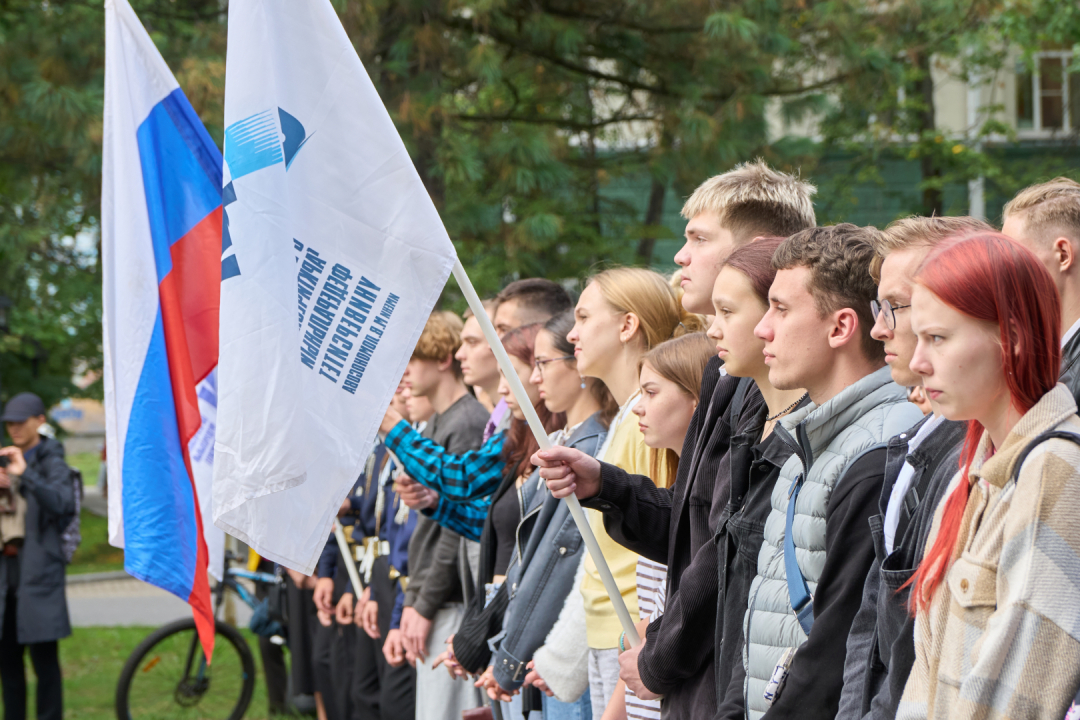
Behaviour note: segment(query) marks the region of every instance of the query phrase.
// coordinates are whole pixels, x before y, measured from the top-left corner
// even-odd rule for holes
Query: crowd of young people
[[[328,542],[313,595],[337,668],[320,694],[330,720],[481,717],[562,719],[1065,718],[1080,690],[1080,331],[1080,184],[1062,178],[1026,189],[1005,207],[1003,232],[968,217],[909,217],[884,228],[815,225],[811,185],[758,161],[705,181],[686,202],[686,238],[673,279],[637,268],[611,268],[589,277],[575,302],[562,286],[543,278],[514,281],[485,306],[553,446],[542,452],[474,316],[431,315],[380,429],[380,442],[339,515],[348,525],[364,588],[351,588],[336,543]],[[631,642],[563,498],[578,497],[642,641]]]

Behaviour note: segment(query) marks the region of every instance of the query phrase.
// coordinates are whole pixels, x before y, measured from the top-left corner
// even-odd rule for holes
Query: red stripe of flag
[[[185,464],[194,499],[197,546],[196,570],[189,601],[192,608],[198,634],[209,664],[214,648],[214,618],[207,575],[208,552],[203,533],[203,521],[189,455],[188,444],[200,427],[201,419],[195,388],[216,365],[218,360],[218,323],[220,300],[220,269],[222,208],[218,207],[170,247],[173,268],[162,281],[159,290],[170,376]]]

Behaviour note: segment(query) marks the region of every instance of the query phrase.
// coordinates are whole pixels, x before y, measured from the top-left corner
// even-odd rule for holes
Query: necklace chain
[[[775,414],[766,418],[766,422],[771,422],[789,413],[797,407],[808,395],[808,393],[804,393],[804,395],[799,398],[786,408]]]

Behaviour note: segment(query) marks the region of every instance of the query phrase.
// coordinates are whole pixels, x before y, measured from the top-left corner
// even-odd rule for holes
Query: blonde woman
[[[575,324],[566,338],[574,344],[578,372],[584,377],[595,377],[607,386],[619,407],[604,444],[597,457],[628,472],[662,478],[675,477],[664,457],[653,467],[650,461],[650,451],[631,411],[640,398],[639,367],[645,353],[684,329],[697,330],[702,326],[701,317],[685,313],[678,296],[662,275],[648,270],[632,268],[617,268],[604,271],[590,279],[575,308]],[[599,719],[618,689],[618,646],[622,629],[591,557],[587,557],[581,592],[585,604],[587,641],[589,648],[589,682],[594,717]],[[638,614],[637,555],[613,541],[605,529],[601,513],[589,510],[590,523],[632,617]]]

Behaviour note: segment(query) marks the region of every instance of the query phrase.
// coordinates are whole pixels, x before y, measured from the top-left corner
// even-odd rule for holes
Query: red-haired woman
[[[928,257],[918,272],[912,297],[911,322],[919,340],[910,367],[922,376],[927,395],[948,419],[969,421],[960,470],[935,517],[926,553],[913,579],[916,661],[898,710],[897,718],[1063,718],[1080,680],[1080,444],[1066,438],[1044,436],[1046,432],[1080,433],[1080,422],[1072,395],[1058,381],[1060,354],[1060,302],[1049,274],[1033,254],[998,233],[983,233],[948,241]]]

